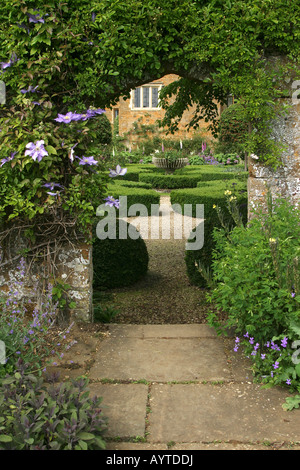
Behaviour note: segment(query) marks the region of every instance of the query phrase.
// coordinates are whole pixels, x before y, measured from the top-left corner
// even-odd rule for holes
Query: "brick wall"
[[[126,135],[133,130],[133,124],[139,120],[139,124],[150,125],[154,125],[158,119],[162,119],[165,113],[163,109],[130,109],[131,99],[124,100],[122,97],[119,102],[111,109],[106,109],[106,115],[113,126],[116,110],[118,111],[119,121],[119,136],[126,136],[126,145],[134,147],[139,138],[136,134],[133,133]],[[196,106],[192,106],[189,110],[185,111],[181,120],[178,131],[174,135],[175,138],[191,138],[195,134],[195,130],[187,131],[186,126],[190,121]],[[170,74],[150,83],[166,86],[179,78],[180,77],[174,74]],[[199,127],[201,131],[201,135],[210,137],[211,133],[207,131],[208,122],[202,121]]]

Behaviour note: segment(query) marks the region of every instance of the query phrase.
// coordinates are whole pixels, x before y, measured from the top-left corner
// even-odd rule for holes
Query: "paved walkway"
[[[300,410],[284,411],[282,407],[287,393],[282,389],[264,389],[259,385],[253,383],[249,366],[245,359],[233,352],[234,338],[219,338],[211,328],[204,324],[182,325],[123,325],[111,324],[105,339],[91,337],[86,339],[85,355],[80,345],[81,354],[76,357],[76,345],[72,349],[71,356],[78,368],[73,370],[74,375],[86,374],[90,381],[90,394],[103,397],[103,411],[109,419],[107,436],[107,450],[221,450],[258,450],[287,449],[300,450]]]
[[[300,409],[287,412],[282,408],[287,392],[282,389],[264,389],[253,382],[249,363],[238,353],[233,352],[234,338],[219,337],[207,324],[111,324],[105,337],[90,336],[85,338],[85,344],[74,345],[64,358],[65,365],[72,359],[75,368],[71,370],[61,369],[67,375],[87,375],[90,381],[90,394],[103,397],[103,410],[108,418],[107,450],[166,450],[175,452],[181,450],[254,450],[291,449],[300,450]],[[169,197],[162,197],[161,218],[165,215],[168,221],[171,211]],[[178,216],[172,214],[171,225]],[[176,259],[174,268],[178,270]],[[171,294],[167,287],[166,295]]]

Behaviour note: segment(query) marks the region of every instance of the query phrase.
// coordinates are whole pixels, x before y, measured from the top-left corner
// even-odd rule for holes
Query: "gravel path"
[[[121,312],[112,320],[117,323],[156,324],[205,323],[207,311],[211,306],[206,301],[206,290],[190,285],[186,272],[185,257],[185,239],[174,239],[174,235],[169,239],[160,237],[157,241],[146,237],[145,229],[151,227],[151,216],[139,227],[148,249],[149,257],[149,270],[145,278],[131,287],[115,289],[111,290],[112,302]],[[174,227],[179,216],[172,211],[170,205],[170,198],[166,196],[161,196],[160,228],[166,230],[170,219],[170,235],[174,234]],[[131,218],[126,220],[135,225],[138,219]],[[192,227],[201,220],[191,220]]]

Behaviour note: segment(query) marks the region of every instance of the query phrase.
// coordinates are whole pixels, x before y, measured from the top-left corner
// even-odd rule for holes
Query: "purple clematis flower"
[[[22,89],[21,92],[23,94],[30,92],[34,93],[34,91],[35,93],[38,87],[38,84],[36,87],[32,87],[31,84],[27,90],[26,89]]]
[[[28,13],[27,14],[28,18],[29,16],[29,22],[32,23],[43,23],[46,21],[41,17],[40,17],[39,13],[35,14],[36,15]],[[37,9],[36,11],[38,11]]]
[[[0,63],[1,69],[4,70],[7,68],[11,67],[14,63],[18,61],[17,57],[15,53],[14,52],[11,56],[11,57],[8,63],[2,62]]]
[[[3,158],[1,161],[0,166],[1,167],[6,163],[9,161],[11,161],[17,153],[18,152],[12,152],[10,157]]]
[[[58,117],[54,119],[55,121],[59,122],[70,123],[73,119],[74,113],[70,112],[69,111],[66,115],[60,114],[58,114]]]
[[[118,199],[116,199],[112,196],[109,196],[104,199],[106,201],[105,205],[112,207],[120,208],[119,207],[120,203]]]
[[[52,190],[56,187],[64,189],[63,188],[63,186],[61,184],[57,183],[52,183],[48,182],[50,183],[46,183],[42,185],[42,186],[47,188],[51,190]]]
[[[98,163],[94,158],[93,156],[89,157],[85,157],[83,156],[80,160],[79,158],[80,162],[79,160],[79,165],[97,165]]]
[[[109,175],[110,177],[123,176],[126,174],[127,170],[127,168],[123,168],[123,170],[120,165],[117,165],[115,170],[110,169],[110,173]]]
[[[45,150],[44,145],[44,140],[39,140],[41,141],[36,141],[36,143],[31,142],[26,145],[27,150],[25,152],[25,156],[29,155],[30,156],[36,161],[40,162],[44,156],[48,155],[48,152]]]

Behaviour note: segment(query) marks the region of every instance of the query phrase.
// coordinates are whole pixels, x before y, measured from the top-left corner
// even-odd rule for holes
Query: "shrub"
[[[0,297],[0,338],[5,344],[5,354],[6,360],[5,364],[0,365],[0,377],[5,375],[7,372],[13,373],[15,369],[15,365],[20,357],[25,361],[29,370],[41,371],[44,360],[50,357],[49,342],[50,336],[53,342],[59,343],[61,346],[55,348],[55,354],[63,354],[64,348],[70,349],[64,340],[72,325],[68,326],[65,330],[61,330],[55,338],[52,327],[56,324],[59,304],[62,302],[62,288],[63,284],[59,284],[56,279],[54,286],[49,283],[48,289],[42,293],[40,307],[32,305],[32,316],[29,315],[30,304],[25,304],[25,300],[19,298],[22,287],[24,283],[24,260],[22,259],[18,267],[18,271],[15,275],[15,282],[11,285],[7,295]]]
[[[114,198],[118,199],[122,196],[127,196],[127,208],[134,204],[143,204],[147,209],[150,214],[152,204],[159,204],[160,199],[160,195],[153,190],[140,187],[128,187],[121,185],[110,186],[110,193]]]
[[[215,230],[214,237],[216,244],[215,258],[213,262],[213,278],[215,285],[210,297],[218,309],[227,312],[228,318],[223,326],[216,322],[216,314],[210,314],[209,323],[221,331],[232,326],[237,334],[235,350],[242,344],[244,351],[253,361],[253,371],[259,380],[270,385],[288,385],[291,391],[300,390],[300,378],[299,349],[295,351],[300,339],[300,273],[299,266],[300,244],[300,211],[284,199],[278,199],[273,203],[270,198],[267,214],[256,210],[255,216],[247,226],[241,225],[231,231]],[[300,406],[300,395],[287,398],[286,409]]]
[[[300,286],[299,263],[300,247],[299,243],[300,237],[299,211],[284,200],[277,200],[266,215],[259,211],[248,225],[234,228],[228,238],[223,231],[215,231],[214,237],[217,249],[213,266],[214,278],[216,282],[216,286],[212,293],[212,298],[218,306],[228,313],[227,326],[235,326],[237,333],[243,334],[247,331],[251,336],[255,336],[257,342],[263,344],[273,337],[288,333],[291,322],[300,322],[299,295]]]
[[[138,181],[123,180],[119,180],[113,184],[108,184],[108,190],[114,188],[114,185],[115,184],[119,187],[138,188],[150,189],[152,188],[151,184]]]
[[[219,141],[216,147],[216,153],[232,153],[239,152],[243,151],[243,143],[248,133],[248,124],[244,116],[244,108],[239,104],[233,104],[227,108],[223,111],[220,117],[219,136]]]
[[[116,238],[96,239],[93,244],[94,288],[98,289],[130,286],[142,278],[146,273],[148,269],[148,263],[149,259],[146,245],[139,233],[132,225],[122,220],[117,220],[115,225],[116,231]],[[120,230],[132,231],[137,238],[134,239],[129,236],[124,239],[119,238]]]
[[[229,184],[218,182],[218,184],[207,185],[203,187],[190,190],[180,190],[171,192],[171,200],[172,204],[180,204],[183,210],[184,204],[192,204],[193,216],[196,217],[196,204],[204,204],[204,246],[199,250],[187,250],[185,256],[185,262],[189,279],[192,285],[196,285],[200,287],[207,287],[211,278],[213,254],[216,244],[213,235],[214,229],[222,226],[216,210],[216,206],[222,207],[224,213],[223,218],[223,223],[232,227],[236,224],[228,209],[233,202],[225,198],[226,186],[228,192],[231,192],[230,197],[237,198],[238,209],[244,221],[247,221],[247,196],[244,184],[237,182]],[[192,233],[188,240],[192,241]]]
[[[189,188],[196,187],[198,182],[201,177],[200,174],[192,175],[173,175],[155,174],[151,174],[141,173],[139,179],[142,182],[148,183],[154,188],[166,189],[181,188]]]
[[[103,438],[106,428],[106,420],[100,407],[101,398],[90,398],[87,388],[88,383],[86,379],[81,378],[68,382],[57,384],[46,383],[42,377],[38,378],[34,375],[27,373],[25,364],[19,360],[18,368],[13,376],[8,376],[1,380],[0,397],[0,450],[98,450],[105,449],[105,442]]]

